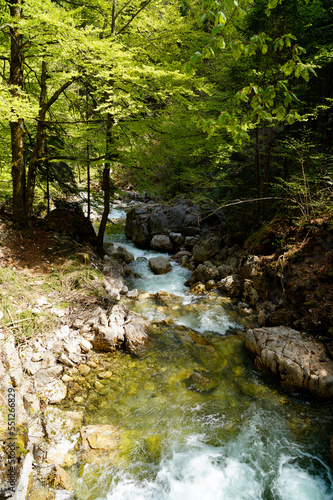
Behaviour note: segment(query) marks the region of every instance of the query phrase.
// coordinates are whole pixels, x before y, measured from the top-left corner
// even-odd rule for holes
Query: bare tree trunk
[[[110,179],[110,175],[112,152],[111,150],[113,141],[112,134],[112,128],[113,122],[112,117],[109,112],[107,115],[106,140],[106,158],[104,166],[103,175],[103,183],[102,188],[104,192],[104,207],[101,222],[99,228],[97,239],[97,246],[99,254],[103,257],[103,245],[104,235],[109,214],[110,210],[110,194],[111,188]]]
[[[11,135],[12,163],[13,201],[13,219],[14,223],[22,227],[27,226],[27,219],[25,211],[25,162],[24,153],[25,149],[24,136],[24,122],[22,118],[10,123]],[[14,97],[18,97],[19,93],[18,89],[22,89],[23,85],[23,39],[18,28],[14,23],[22,17],[22,0],[6,0],[9,6],[12,19],[12,25],[10,29],[11,41],[10,79],[11,92]]]
[[[46,99],[46,62],[42,60],[41,83],[39,106],[39,113],[37,125],[36,141],[31,162],[28,170],[28,174],[26,196],[26,215],[31,218],[32,212],[37,168],[38,164],[38,160],[42,155],[44,146],[45,132],[45,119],[46,111],[45,107]]]

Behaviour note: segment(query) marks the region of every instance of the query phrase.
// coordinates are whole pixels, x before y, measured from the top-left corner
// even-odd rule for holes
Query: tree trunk
[[[27,219],[25,211],[25,162],[24,153],[25,149],[24,138],[24,122],[22,118],[10,123],[11,135],[12,163],[13,201],[13,222],[18,226],[23,227],[27,225]],[[22,0],[6,0],[9,6],[12,19],[12,25],[10,29],[11,42],[10,77],[11,93],[14,97],[18,97],[19,93],[18,89],[22,89],[23,85],[23,40],[18,28],[14,22],[22,17]]]
[[[98,251],[101,257],[104,255],[103,246],[104,235],[108,217],[110,210],[111,185],[110,180],[110,174],[112,154],[112,150],[111,150],[113,141],[112,132],[113,119],[109,112],[107,115],[106,140],[106,158],[104,166],[103,175],[103,183],[102,188],[104,192],[104,205],[102,217],[101,222],[99,228],[97,240],[97,245]]]
[[[46,111],[45,107],[46,99],[46,65],[45,61],[42,61],[41,84],[39,104],[39,113],[37,125],[36,141],[31,162],[29,166],[26,193],[26,215],[30,218],[32,214],[36,176],[39,158],[42,156],[44,146],[45,132],[45,119]]]

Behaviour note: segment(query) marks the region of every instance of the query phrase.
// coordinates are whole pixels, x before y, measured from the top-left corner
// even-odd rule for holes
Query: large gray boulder
[[[173,245],[168,235],[155,235],[152,239],[150,243],[151,248],[164,252],[172,252],[173,250]]]
[[[211,259],[215,255],[218,253],[222,246],[223,240],[222,236],[216,233],[214,233],[207,236],[201,238],[195,245],[193,249],[193,255],[196,262],[201,263]]]
[[[214,280],[219,277],[219,272],[216,266],[215,266],[209,261],[207,261],[202,264],[199,264],[199,265],[192,274],[191,280],[195,283],[196,282],[201,282],[205,283],[211,280]]]
[[[270,372],[279,377],[283,385],[295,389],[304,389],[316,396],[327,398],[333,397],[333,361],[327,356],[325,348],[322,343],[307,335],[287,327],[281,326],[277,327],[249,329],[246,335],[246,348],[256,356],[255,361],[257,367],[264,371]]]
[[[149,260],[149,265],[151,269],[154,273],[159,275],[161,274],[165,274],[171,271],[172,267],[172,266],[168,258],[162,256],[158,256],[150,259]]]
[[[142,248],[148,248],[151,238],[148,223],[149,219],[148,212],[145,208],[135,207],[127,213],[125,228],[125,232],[126,236],[132,239],[134,244]]]

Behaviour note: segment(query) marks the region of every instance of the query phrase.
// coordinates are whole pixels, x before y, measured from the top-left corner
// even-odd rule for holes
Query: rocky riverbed
[[[224,363],[217,353],[214,338],[206,340],[186,326],[177,325],[177,318],[183,318],[222,301],[235,316],[235,328],[230,325],[228,345],[231,353],[245,342],[244,331],[251,326],[245,339],[248,349],[256,354],[257,366],[278,376],[287,387],[305,390],[320,398],[331,398],[333,382],[331,338],[331,310],[324,309],[332,291],[325,275],[332,261],[330,225],[326,223],[320,230],[313,228],[308,240],[294,243],[294,250],[280,255],[263,252],[261,241],[250,242],[246,248],[232,241],[231,237],[216,229],[217,219],[212,219],[206,224],[197,208],[181,203],[178,207],[148,206],[133,208],[127,219],[126,234],[134,240],[144,234],[146,239],[135,241],[139,245],[174,254],[173,260],[166,255],[167,264],[163,272],[169,273],[172,262],[178,262],[192,273],[186,284],[201,301],[187,304],[175,296],[162,292],[154,294],[130,289],[133,255],[125,248],[118,245],[105,245],[105,259],[99,259],[91,247],[77,247],[76,254],[88,268],[98,268],[101,273],[100,283],[109,300],[105,306],[93,304],[62,314],[56,328],[45,335],[38,335],[23,344],[18,343],[11,326],[2,329],[0,373],[2,402],[2,459],[6,459],[6,443],[8,439],[6,401],[9,386],[14,388],[16,400],[18,459],[20,474],[16,494],[17,499],[55,498],[55,491],[59,489],[75,495],[72,482],[65,469],[79,463],[106,463],[116,453],[124,449],[124,437],[118,425],[110,425],[109,419],[96,425],[89,415],[99,413],[111,389],[113,400],[127,372],[134,375],[137,365],[133,358],[122,373],[115,356],[119,349],[139,359],[156,336],[162,323],[187,350],[199,365],[185,369],[173,380],[189,390],[200,395],[213,393],[220,384]],[[293,295],[302,269],[309,280],[300,289],[304,308],[314,308],[303,316],[297,308],[300,299]],[[313,340],[302,333],[284,327],[288,325],[295,326],[307,325],[312,333],[318,328],[317,339]],[[153,310],[158,312],[160,323],[149,325],[147,310]],[[321,310],[328,313],[318,318],[316,292],[322,293]],[[260,250],[257,255],[249,255],[249,248]],[[156,453],[153,443],[148,444],[152,454]],[[5,218],[2,223],[4,231],[8,226]],[[241,362],[235,373],[242,371]],[[6,477],[4,473],[1,479],[4,486]],[[3,251],[4,261],[10,257]],[[281,321],[285,311],[291,312]],[[242,391],[249,392],[245,384]]]

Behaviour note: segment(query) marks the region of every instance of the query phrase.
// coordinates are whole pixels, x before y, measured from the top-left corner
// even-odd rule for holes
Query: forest
[[[241,225],[241,213],[252,214],[245,224],[257,227],[280,211],[303,223],[332,209],[332,6],[330,1],[267,0],[249,1],[173,0],[167,3],[155,0],[133,1],[1,0],[0,166],[1,172],[1,199],[12,207],[14,224],[27,227],[32,216],[46,213],[59,198],[69,198],[80,189],[103,188],[108,200],[114,191],[131,186],[154,199],[171,201],[184,195],[213,209],[233,203],[233,224]]]

